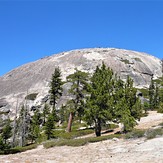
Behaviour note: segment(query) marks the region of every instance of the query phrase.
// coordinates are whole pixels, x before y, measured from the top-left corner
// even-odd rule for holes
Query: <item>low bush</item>
[[[50,148],[56,146],[66,146],[64,145],[69,146],[81,146],[86,144],[87,142],[87,140],[85,139],[69,139],[71,140],[63,139],[59,139],[57,140],[53,140],[43,143],[43,146],[46,148]]]
[[[102,141],[115,138],[120,138],[123,136],[119,134],[113,134],[111,135],[103,136],[97,137],[89,138],[88,142],[91,143]]]
[[[161,128],[157,128],[155,129],[150,129],[146,131],[145,136],[147,139],[151,139],[156,137],[159,136],[163,135],[163,129]]]
[[[163,122],[159,124],[159,126],[163,126]]]
[[[131,139],[143,137],[145,136],[145,130],[135,129],[134,130],[126,134],[125,133],[125,137],[124,135],[125,139]]]
[[[94,132],[94,130],[90,129],[87,129],[83,130],[79,130],[70,132],[66,132],[63,130],[56,130],[55,129],[54,134],[56,138],[67,139],[71,139],[82,136],[90,134]]]
[[[78,139],[70,139],[68,140],[64,139],[60,139],[48,141],[44,143],[43,144],[45,148],[48,148],[56,146],[65,146],[63,145],[68,146],[82,146],[88,143],[92,143],[106,140],[114,138],[119,138],[122,136],[117,134],[116,135],[112,135],[97,137],[84,138]]]
[[[37,147],[37,144],[33,144],[31,145],[30,145],[22,147],[19,146],[14,148],[6,149],[4,151],[0,151],[0,154],[13,154],[17,153],[22,152],[33,149]]]
[[[130,61],[126,59],[122,59],[121,62],[124,62],[126,64],[130,64]]]

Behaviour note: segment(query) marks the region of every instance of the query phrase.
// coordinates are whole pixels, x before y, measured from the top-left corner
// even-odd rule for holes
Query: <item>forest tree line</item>
[[[88,126],[93,126],[96,136],[101,136],[102,126],[110,122],[123,124],[123,133],[127,133],[127,132],[132,130],[137,123],[138,120],[149,110],[153,110],[157,109],[159,112],[163,112],[163,77],[159,78],[159,82],[154,81],[152,77],[148,92],[148,97],[147,102],[142,102],[137,95],[137,90],[133,84],[133,80],[128,76],[125,82],[118,77],[113,71],[103,63],[100,67],[98,65],[92,75],[85,72],[76,69],[74,73],[68,76],[66,82],[70,83],[71,87],[68,93],[70,98],[65,105],[62,105],[60,109],[56,108],[58,102],[63,94],[63,86],[65,83],[62,79],[62,75],[61,71],[59,67],[55,68],[54,72],[52,75],[49,88],[50,102],[45,103],[42,110],[36,107],[33,111],[33,115],[29,115],[29,109],[26,104],[22,105],[19,113],[12,122],[8,120],[2,130],[0,137],[0,150],[2,150],[13,147],[18,146],[24,146],[30,143],[42,141],[44,136],[44,140],[47,139],[55,138],[55,129],[58,124],[61,125],[65,123],[67,124],[66,131],[71,133],[72,126],[74,121],[78,120],[78,121],[87,123]]]

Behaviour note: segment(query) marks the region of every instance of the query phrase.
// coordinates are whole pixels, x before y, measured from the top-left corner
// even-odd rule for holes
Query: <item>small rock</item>
[[[118,138],[114,138],[111,140],[115,141],[119,141],[119,139]]]

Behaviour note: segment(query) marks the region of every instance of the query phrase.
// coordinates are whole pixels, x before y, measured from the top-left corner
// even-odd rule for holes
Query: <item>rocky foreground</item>
[[[128,140],[109,140],[96,143],[87,144],[87,145],[80,147],[66,147],[68,146],[49,148],[51,149],[45,149],[44,150],[42,146],[40,146],[36,149],[17,154],[5,156],[0,156],[0,162],[3,163],[94,163],[137,163],[162,163],[163,161],[163,137],[159,138],[157,138],[150,140],[145,141],[144,139]]]
[[[101,163],[163,163],[163,137],[159,137],[153,139],[147,140],[143,138],[126,140],[122,139],[113,139],[95,143],[91,143],[84,146],[78,147],[71,147],[65,146],[59,147],[55,147],[48,149],[44,149],[42,145],[38,146],[38,148],[24,152],[16,154],[8,155],[0,155],[0,163],[94,163],[92,162]],[[137,127],[140,129],[145,128],[149,128],[157,125],[163,121],[163,115],[155,112],[150,112],[148,117],[142,118]]]

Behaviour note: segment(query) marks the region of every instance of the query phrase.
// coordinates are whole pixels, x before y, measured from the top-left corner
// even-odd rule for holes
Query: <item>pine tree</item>
[[[154,95],[153,100],[153,105],[156,110],[159,106],[159,87],[157,83],[155,85]]]
[[[49,90],[51,102],[53,106],[54,109],[57,103],[57,101],[62,95],[63,89],[62,87],[63,83],[61,77],[61,71],[59,67],[57,67],[56,69],[55,67],[54,74],[53,72],[50,84],[50,90]]]
[[[13,132],[12,143],[12,147],[16,146],[15,145],[15,142],[18,125],[17,120],[18,104],[18,97],[17,99],[16,108],[15,109],[15,113],[13,125]]]
[[[155,82],[154,81],[152,77],[151,82],[149,88],[149,102],[150,108],[151,110],[156,109],[158,109],[161,101],[162,101],[163,95],[163,87],[161,85],[162,81],[159,83]],[[162,80],[162,77],[160,79]]]
[[[155,109],[154,108],[154,97],[155,91],[154,93],[155,89],[155,84],[154,86],[153,76],[151,79],[151,82],[149,86],[149,105],[151,110]]]
[[[47,118],[50,113],[50,108],[48,104],[46,102],[43,109],[42,117],[43,115],[43,125],[45,125],[46,121]]]
[[[137,90],[133,85],[133,80],[128,76],[125,86],[125,98],[130,110],[131,114],[131,116],[132,116],[136,119],[140,119],[140,118],[142,114],[142,108],[141,103],[139,99],[136,94]]]
[[[67,100],[66,107],[67,108],[69,115],[67,128],[67,132],[71,132],[72,123],[76,112],[75,103],[73,99],[68,101]]]
[[[68,114],[67,116],[67,114],[68,112],[65,105],[62,104],[62,105],[59,111],[59,119],[61,124],[66,121],[67,121]]]
[[[34,140],[35,141],[40,138],[41,134],[40,136],[40,130],[41,118],[41,114],[37,108],[36,111],[35,111],[31,121],[29,132],[30,133],[29,137],[33,143]]]
[[[122,132],[127,133],[125,132],[131,131],[136,124],[136,122],[134,118],[131,114],[131,112],[129,108],[129,106],[126,102],[126,100],[124,96],[123,98],[119,99],[119,100],[116,105],[116,118],[120,121],[117,121],[123,124]]]
[[[3,151],[5,149],[5,145],[2,137],[0,134],[0,151]]]
[[[45,133],[47,136],[47,138],[48,140],[53,137],[53,129],[55,129],[54,120],[54,116],[51,114],[49,114],[47,120],[45,124]]]
[[[54,118],[53,119],[54,121],[58,121],[58,118],[56,108],[57,101],[62,95],[63,89],[62,87],[63,83],[61,77],[61,71],[59,67],[57,67],[56,69],[55,67],[54,74],[53,72],[50,84],[50,91],[49,89],[50,97],[51,101],[50,102],[53,106],[52,110],[52,114]]]
[[[120,99],[118,101],[119,104],[117,105],[121,104],[121,108],[120,106],[117,110],[119,110],[120,111],[117,116],[119,117],[121,123],[123,123],[124,127],[123,132],[126,132],[131,131],[136,124],[136,120],[140,120],[140,118],[142,115],[142,107],[141,103],[139,99],[136,95],[137,89],[133,87],[133,81],[128,75],[126,83],[124,85],[124,95],[122,94],[123,97]]]
[[[9,119],[4,127],[3,126],[2,133],[2,138],[4,139],[4,143],[7,144],[7,139],[9,139],[12,135],[12,128],[10,124],[10,120]]]
[[[21,109],[19,115],[18,124],[19,130],[18,128],[19,132],[18,130],[19,133],[20,139],[19,145],[21,146],[25,146],[26,145],[29,132],[30,124],[30,116],[27,110],[27,106],[25,106],[23,105]]]
[[[67,81],[71,83],[71,89],[69,91],[70,93],[73,97],[73,99],[68,102],[67,105],[70,109],[69,119],[68,124],[67,131],[70,132],[71,130],[72,123],[74,115],[77,114],[80,119],[83,115],[84,111],[84,100],[87,90],[88,73],[83,72],[76,69],[76,71],[75,73],[70,75],[67,77]]]
[[[108,68],[107,69],[104,63],[103,64],[101,68],[97,67],[91,79],[90,88],[90,95],[88,98],[87,103],[87,107],[85,111],[86,115],[85,116],[87,121],[90,124],[94,122],[95,126],[95,130],[96,136],[100,136],[101,134],[101,126],[108,121],[112,121],[113,120],[117,122],[121,122],[124,125],[123,132],[127,132],[133,129],[133,128],[136,124],[136,120],[140,120],[140,118],[142,115],[142,107],[141,103],[139,99],[136,95],[137,90],[133,85],[133,80],[129,77],[127,77],[127,81],[125,83],[119,78],[115,75],[114,75],[112,70]]]
[[[161,81],[159,89],[159,103],[158,112],[163,113],[163,75],[161,78]],[[163,62],[162,61],[162,63],[163,63]]]
[[[113,113],[113,103],[114,103],[112,95],[113,93],[114,82],[113,75],[113,71],[109,68],[106,67],[104,63],[103,63],[100,69],[98,66],[97,66],[95,71],[91,79],[90,88],[90,95],[88,98],[86,107],[85,112],[85,117],[87,121],[87,122],[91,123],[95,125],[95,132],[96,136],[101,136],[101,132],[102,124],[106,123],[107,121],[112,120]]]
[[[161,80],[159,91],[159,102],[163,103],[163,77],[162,75]]]
[[[143,106],[145,113],[146,115],[147,113],[147,112],[149,109],[149,103],[148,102],[144,102],[144,106]]]

